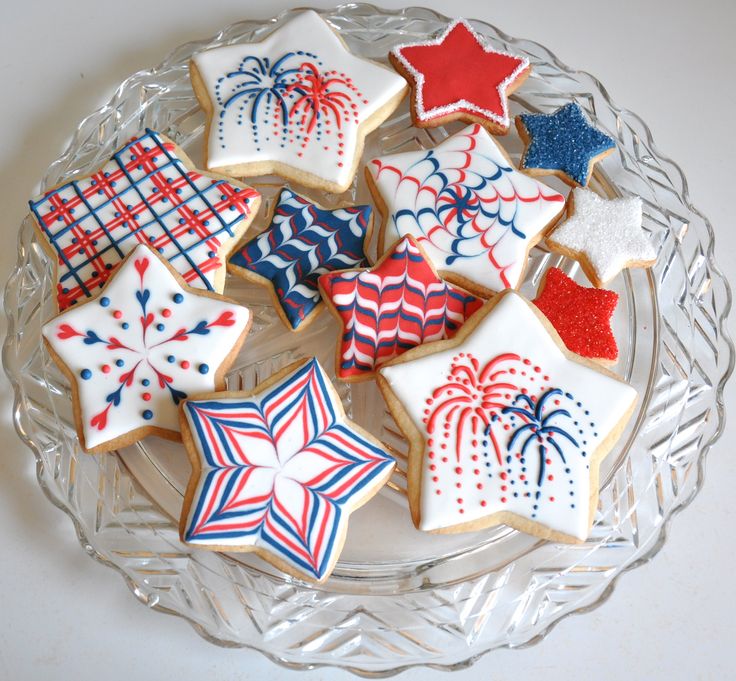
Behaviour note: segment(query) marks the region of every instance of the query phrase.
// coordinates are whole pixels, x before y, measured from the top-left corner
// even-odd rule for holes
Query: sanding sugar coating
[[[584,186],[588,183],[592,163],[596,158],[609,152],[616,146],[614,140],[589,124],[578,104],[572,102],[549,114],[520,114],[518,118],[530,139],[521,160],[520,169],[536,169],[561,172],[577,184]]]
[[[548,242],[553,248],[556,244],[569,251],[581,254],[586,258],[601,283],[608,282],[631,263],[651,263],[656,259],[657,254],[650,240],[642,228],[642,200],[638,197],[617,198],[609,200],[602,198],[590,190],[576,188],[573,192],[574,205],[573,214],[548,237]]]

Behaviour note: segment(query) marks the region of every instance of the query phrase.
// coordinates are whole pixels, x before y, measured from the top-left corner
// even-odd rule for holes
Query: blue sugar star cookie
[[[587,186],[594,164],[612,152],[615,146],[614,140],[592,126],[576,103],[572,102],[549,114],[522,114],[516,117],[516,124],[520,137],[526,146],[519,167],[533,175],[555,174],[572,186]]]

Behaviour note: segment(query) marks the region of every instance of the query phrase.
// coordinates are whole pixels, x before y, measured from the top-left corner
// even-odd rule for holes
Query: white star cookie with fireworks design
[[[418,241],[436,268],[445,278],[477,294],[485,295],[520,285],[528,259],[528,253],[564,208],[564,197],[544,184],[514,169],[502,149],[482,126],[475,124],[462,130],[432,149],[401,153],[373,159],[367,167],[368,184],[383,216],[378,244],[381,251],[387,250],[398,238],[410,235]]]
[[[45,325],[42,332],[53,357],[72,383],[75,420],[81,445],[90,452],[103,452],[130,444],[150,434],[180,440],[178,406],[188,395],[224,389],[224,375],[237,353],[251,324],[250,310],[214,293],[193,290],[150,246],[138,245],[126,258],[97,298],[63,312]]]
[[[539,312],[520,295],[510,290],[491,301],[465,324],[456,338],[412,350],[379,370],[379,385],[395,418],[410,441],[408,480],[412,515],[417,528],[433,532],[462,532],[504,524],[532,534],[557,541],[579,542],[587,538],[598,496],[598,470],[600,462],[620,436],[636,401],[635,389],[586,360],[574,359]]]
[[[555,229],[547,238],[547,244],[553,250],[579,261],[589,280],[597,287],[603,286],[627,267],[650,267],[656,261],[657,253],[642,226],[642,202],[639,197],[617,198],[610,200],[601,197],[589,190],[576,188],[568,199],[568,219]]]
[[[388,68],[353,55],[340,38],[315,11],[299,12],[261,42],[231,45],[200,52],[190,63],[193,88],[207,115],[206,149],[207,167],[234,176],[248,176],[276,173],[307,185],[335,192],[345,191],[352,182],[365,137],[391,114],[405,94],[407,87],[405,80]]]

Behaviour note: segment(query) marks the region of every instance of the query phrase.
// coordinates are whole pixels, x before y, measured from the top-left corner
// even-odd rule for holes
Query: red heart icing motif
[[[148,268],[149,262],[148,258],[145,257],[140,259],[136,259],[134,264],[137,271],[142,281],[145,272]]]
[[[232,326],[235,322],[235,315],[231,310],[227,310],[220,315],[217,320],[208,325],[211,327],[214,326]]]
[[[83,335],[78,332],[72,327],[68,324],[65,323],[60,325],[58,329],[57,336],[60,339],[65,340],[73,337]]]

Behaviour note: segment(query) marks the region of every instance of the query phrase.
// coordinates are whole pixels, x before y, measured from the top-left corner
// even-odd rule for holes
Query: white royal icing
[[[557,245],[585,255],[601,283],[609,282],[623,269],[636,262],[652,263],[658,255],[642,227],[642,202],[640,197],[605,199],[588,189],[574,188],[574,213],[547,238],[551,246]]]
[[[131,254],[96,299],[62,313],[43,327],[43,335],[76,379],[85,445],[89,450],[141,427],[154,427],[179,432],[178,402],[187,396],[214,390],[217,371],[248,324],[250,313],[247,308],[184,289],[161,260],[146,246],[140,245]]]
[[[526,265],[529,246],[564,208],[564,197],[544,184],[514,169],[504,155],[499,146],[481,125],[471,125],[450,137],[433,149],[397,154],[373,159],[368,167],[386,206],[386,230],[383,247],[387,247],[400,237],[411,235],[418,240],[437,269],[455,274],[493,291],[517,287]]]
[[[510,122],[508,110],[507,91],[509,86],[518,79],[521,74],[529,68],[529,59],[498,50],[494,50],[490,45],[486,45],[483,37],[477,33],[467,21],[461,18],[450,23],[445,31],[435,39],[398,45],[390,51],[415,81],[414,101],[416,114],[419,120],[426,121],[460,112],[470,112],[488,119],[508,129]],[[502,115],[466,99],[461,99],[446,105],[429,108],[425,108],[422,92],[424,88],[425,76],[422,72],[418,71],[402,53],[403,48],[420,46],[428,47],[441,45],[447,37],[458,25],[464,26],[483,49],[487,53],[493,53],[515,58],[520,61],[519,66],[496,86],[502,109]]]
[[[473,521],[503,510],[578,539],[586,539],[589,530],[590,462],[597,447],[626,414],[636,397],[636,390],[617,379],[566,358],[525,299],[511,291],[504,296],[459,347],[421,357],[379,370],[424,438],[420,503],[422,530],[435,530]]]
[[[214,108],[208,142],[208,166],[213,169],[248,163],[276,161],[313,174],[327,182],[344,187],[351,181],[355,154],[361,139],[360,127],[407,87],[404,79],[387,68],[352,55],[328,24],[315,11],[303,11],[259,43],[233,45],[205,51],[193,57]]]
[[[390,475],[395,462],[378,444],[353,427],[344,414],[329,379],[315,358],[306,362],[274,384],[260,389],[255,395],[230,393],[226,396],[187,401],[183,409],[202,468],[189,511],[183,537],[190,545],[252,547],[267,553],[313,579],[323,579],[329,574],[340,550],[351,509],[364,503]]]

